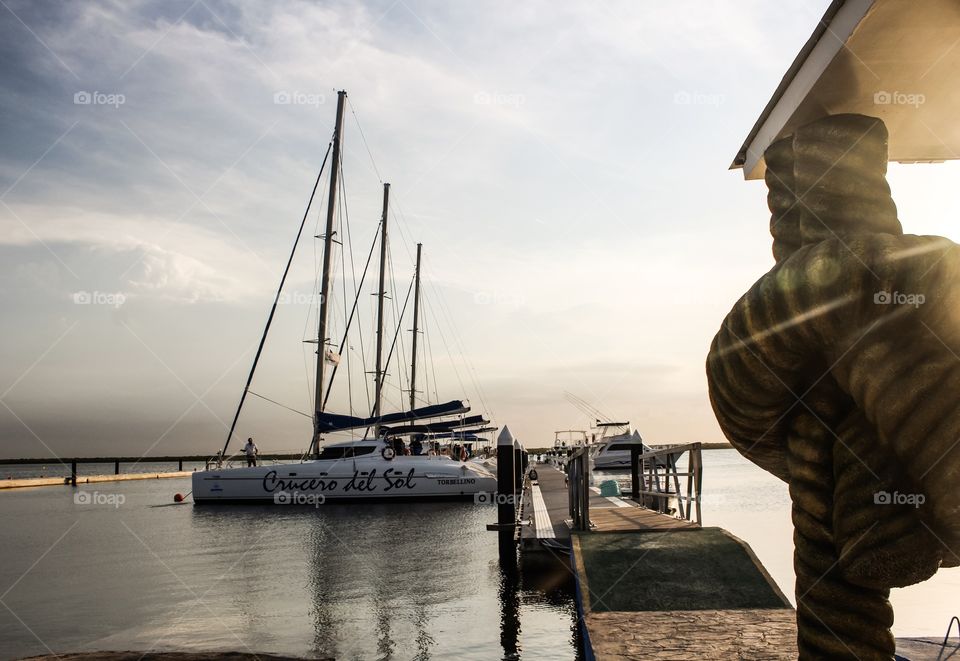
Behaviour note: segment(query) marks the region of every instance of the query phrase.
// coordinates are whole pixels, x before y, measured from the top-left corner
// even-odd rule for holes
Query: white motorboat
[[[630,469],[631,452],[633,448],[639,446],[641,453],[650,452],[651,448],[644,443],[639,433],[635,430],[631,433],[628,426],[626,432],[602,437],[598,442],[597,449],[592,458],[594,470],[605,470]],[[658,464],[663,465],[663,460],[658,460]]]
[[[412,350],[409,377],[409,401],[403,411],[382,413],[384,382],[402,322],[402,311],[398,314],[396,333],[388,354],[384,357],[384,302],[386,296],[388,202],[389,184],[383,184],[383,208],[379,236],[380,253],[373,402],[372,410],[357,416],[351,399],[350,415],[329,413],[326,408],[333,380],[343,356],[348,376],[351,369],[348,336],[363,288],[364,278],[360,278],[352,310],[344,310],[343,338],[338,345],[331,341],[329,301],[334,291],[331,287],[331,259],[335,249],[338,182],[345,92],[339,92],[334,134],[327,155],[332,155],[325,232],[317,237],[324,241],[317,319],[317,336],[307,341],[317,345],[314,390],[313,431],[308,452],[301,462],[234,468],[223,464],[248,392],[255,395],[250,386],[323,171],[318,176],[278,290],[223,449],[205,470],[193,473],[193,496],[195,504],[250,502],[315,505],[330,501],[412,500],[469,498],[496,492],[496,477],[481,463],[468,461],[474,444],[483,440],[478,434],[497,430],[481,415],[464,417],[471,407],[459,400],[443,403],[417,402],[416,374],[420,289],[420,247],[418,243],[416,269],[410,288],[414,292]],[[363,439],[325,444],[325,434],[341,433],[359,429]],[[441,451],[441,439],[448,440],[451,445]],[[333,366],[327,376],[327,362]],[[422,454],[426,443],[429,454]]]

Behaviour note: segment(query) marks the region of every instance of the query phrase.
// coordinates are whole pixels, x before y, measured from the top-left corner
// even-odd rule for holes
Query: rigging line
[[[426,299],[428,303],[427,308],[430,313],[434,318],[435,327],[440,337],[452,365],[454,374],[456,377],[461,389],[461,392],[466,392],[466,389],[460,376],[459,372],[456,368],[456,364],[450,351],[449,343],[447,342],[434,310],[433,305],[430,299]]]
[[[432,342],[431,340],[432,334],[427,328],[428,324],[428,320],[425,315],[423,320],[424,324],[424,336],[429,355],[430,365],[433,376],[434,395],[435,395],[439,403],[438,387],[436,373],[436,365],[432,348]],[[429,405],[430,399],[429,385],[428,384],[427,397],[427,402]],[[426,304],[426,299],[423,300]]]
[[[384,364],[389,365],[394,349],[395,348],[402,324],[398,323],[388,356]],[[413,287],[413,282],[411,282],[407,292],[401,312],[401,318],[406,309]],[[370,418],[374,417],[374,411],[371,410]],[[382,377],[381,379],[381,393],[382,391]]]
[[[307,402],[314,402],[313,385],[313,375],[311,375],[309,354],[314,353],[308,350],[308,344],[302,344],[302,351],[306,376]],[[321,267],[317,252],[317,240],[312,242],[314,270],[314,280],[311,292],[320,292],[320,273]],[[312,324],[312,315],[314,310],[320,311],[315,307],[315,301],[311,299],[306,315],[302,338],[305,343],[308,338],[308,329],[312,326],[316,328],[316,324]],[[320,233],[321,210],[318,208],[315,218],[313,235],[317,237]],[[321,189],[321,199],[328,189],[330,177],[328,172],[324,185]]]
[[[347,294],[347,284],[346,271],[347,263],[345,253],[345,245],[343,240],[339,241],[341,256],[341,280],[343,296],[344,314],[344,338],[338,346],[338,352],[342,361],[344,345],[349,327],[348,316],[345,309],[348,301]],[[352,382],[352,377],[349,365],[349,351],[347,351],[348,366],[347,367],[347,378],[348,408],[350,415],[353,415]],[[339,223],[338,228],[342,238],[344,233],[344,214],[341,212],[338,216]],[[334,367],[340,364],[338,360]],[[328,388],[328,394],[332,388]],[[331,385],[333,376],[331,375]]]
[[[453,320],[452,314],[445,299],[437,292],[441,309],[445,313],[450,329],[451,334],[454,340],[470,379],[485,411],[493,416],[495,412],[488,406],[486,395],[482,387],[477,379],[475,367],[466,355],[465,346]]]
[[[355,298],[340,346],[346,346],[348,332],[358,306],[359,298],[359,294]],[[362,276],[361,275],[360,288],[362,286],[368,271],[377,242],[375,240],[371,246]],[[324,401],[324,407],[326,406],[326,402],[330,395],[330,389],[328,388]],[[332,370],[331,381],[337,370],[336,364]],[[362,344],[361,338],[361,351],[363,351]]]
[[[289,257],[281,278],[255,357],[224,445],[222,454],[225,455],[234,431],[246,397],[255,373],[256,368],[267,338],[287,276],[289,271],[316,192],[320,182],[333,143],[330,141],[310,196]]]
[[[279,402],[259,394],[251,390],[250,389],[249,394],[255,396],[288,410],[299,414],[308,418],[313,418],[310,414],[306,413],[285,405]]]
[[[341,166],[341,189],[343,193],[341,197],[346,212],[347,222],[347,235],[350,246],[351,265],[355,286],[355,309],[361,293],[363,281],[358,285],[356,283],[356,270],[353,261],[353,255],[351,227],[349,220],[349,213],[345,185],[345,176],[343,176],[343,169]],[[367,401],[368,407],[371,406],[371,396],[368,384],[365,377],[365,364],[363,335],[362,324],[358,323],[358,333],[360,348],[361,374],[364,378],[360,379],[364,386],[364,391]],[[367,265],[364,270],[364,278],[370,262],[370,256],[368,257]],[[371,256],[376,242],[375,237],[371,251]],[[347,341],[346,332],[342,343]]]
[[[404,348],[404,341],[402,333],[399,337],[399,348],[397,370],[398,376],[397,383],[397,387],[403,392],[404,377],[406,377],[406,367],[407,363]],[[397,291],[394,263],[391,252],[390,254],[389,265],[392,291]],[[397,325],[399,334],[403,321],[403,312],[398,314],[396,297],[392,301],[395,317],[395,322]],[[413,279],[411,279],[410,288],[413,284]],[[406,410],[405,406],[399,410]],[[389,246],[389,237],[388,239],[388,248]],[[404,311],[407,308],[405,304]],[[389,358],[387,363],[389,366]]]
[[[347,101],[361,137],[362,143],[363,143],[369,157],[374,171],[380,183],[383,184],[382,178],[377,167],[371,151],[367,142],[363,131],[359,121],[359,118],[349,97],[347,97]]]

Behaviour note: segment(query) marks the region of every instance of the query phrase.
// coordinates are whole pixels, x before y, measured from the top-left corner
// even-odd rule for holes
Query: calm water
[[[75,504],[71,490],[51,487],[0,493],[0,509],[7,524],[0,548],[0,594],[8,609],[0,609],[0,644],[3,658],[61,651],[119,649],[227,649],[349,659],[392,658],[498,659],[516,651],[524,658],[575,659],[575,613],[568,573],[563,569],[516,586],[498,567],[497,536],[484,528],[495,519],[495,508],[470,504],[368,505],[328,505],[317,508],[167,506],[175,492],[189,490],[187,479],[95,484],[97,490],[83,488],[97,504]]]
[[[71,489],[52,487],[0,493],[0,512],[6,525],[0,541],[0,606],[0,658],[64,651],[119,649],[247,650],[345,658],[577,659],[574,608],[569,575],[563,568],[525,574],[520,585],[499,566],[496,535],[484,529],[496,516],[493,508],[469,504],[371,505],[327,505],[317,509],[261,507],[196,508],[189,504],[168,506],[174,492],[189,490],[187,479],[94,484],[85,490],[100,504],[75,504]],[[730,451],[704,451],[704,524],[723,526],[749,543],[788,596],[793,594],[791,527],[786,487]],[[960,572],[946,569],[925,584],[894,592],[897,635],[942,635],[957,606]]]

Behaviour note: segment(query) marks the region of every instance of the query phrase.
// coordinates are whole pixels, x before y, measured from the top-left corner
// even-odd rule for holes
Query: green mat
[[[628,533],[578,534],[575,551],[582,592],[589,599],[590,611],[649,611],[772,608],[790,608],[789,603],[754,559],[743,543],[718,527],[689,531]]]

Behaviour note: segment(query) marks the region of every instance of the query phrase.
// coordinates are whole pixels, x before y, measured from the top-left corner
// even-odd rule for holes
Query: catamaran
[[[384,362],[384,310],[389,196],[390,184],[383,184],[383,207],[379,231],[380,253],[373,408],[369,415],[337,414],[325,410],[347,332],[357,309],[356,300],[346,322],[343,343],[332,344],[329,314],[334,236],[344,112],[345,91],[339,91],[334,132],[284,272],[242,395],[222,450],[206,470],[193,473],[192,492],[195,503],[271,502],[278,504],[319,504],[330,501],[469,499],[480,493],[495,493],[496,477],[480,463],[469,460],[467,439],[478,439],[481,433],[497,430],[482,415],[466,416],[471,406],[460,400],[424,405],[416,401],[416,370],[420,288],[421,245],[417,246],[413,319],[413,342],[408,409],[387,414],[382,410],[385,365],[390,363],[393,347]],[[300,462],[236,468],[229,468],[224,461],[254,375],[328,156],[332,156],[325,226],[324,241],[319,297],[315,393],[313,431],[308,452]],[[362,439],[325,444],[325,435],[363,429]],[[446,454],[440,444],[445,439],[455,443]],[[329,384],[325,369],[332,364]]]

